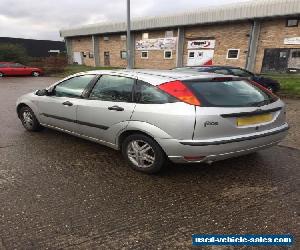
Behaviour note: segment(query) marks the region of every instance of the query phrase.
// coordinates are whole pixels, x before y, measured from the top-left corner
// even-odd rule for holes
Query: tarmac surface
[[[0,249],[198,249],[191,246],[191,234],[292,234],[299,242],[299,215],[300,209],[299,196],[300,158],[299,121],[300,117],[299,100],[287,100],[291,105],[287,111],[293,125],[290,136],[280,145],[254,154],[212,164],[182,165],[169,164],[159,175],[146,175],[131,170],[123,160],[120,153],[109,148],[65,134],[47,129],[39,133],[30,133],[25,131],[16,115],[15,104],[17,97],[25,93],[48,86],[58,79],[43,77],[38,77],[0,78],[0,243]],[[241,248],[207,247],[203,249],[243,249]],[[291,249],[300,249],[300,244],[296,243]]]

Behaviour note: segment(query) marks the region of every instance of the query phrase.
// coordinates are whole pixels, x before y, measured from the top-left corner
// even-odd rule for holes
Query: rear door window
[[[132,102],[132,95],[133,87],[135,83],[135,79],[119,76],[103,75],[98,81],[91,92],[89,99],[100,100],[104,101],[125,102]]]
[[[194,93],[200,101],[202,106],[207,107],[239,107],[262,106],[268,104],[276,100],[276,98],[272,96],[258,87],[245,80],[235,80],[231,81],[208,81],[204,82],[196,81],[186,81],[185,83]]]

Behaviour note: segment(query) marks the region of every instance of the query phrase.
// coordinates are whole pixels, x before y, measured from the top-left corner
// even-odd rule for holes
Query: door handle
[[[62,103],[62,105],[69,106],[73,106],[73,103],[69,102],[70,101],[66,101]]]
[[[124,111],[124,108],[123,107],[115,106],[111,106],[113,107],[108,107],[108,110],[120,111]]]

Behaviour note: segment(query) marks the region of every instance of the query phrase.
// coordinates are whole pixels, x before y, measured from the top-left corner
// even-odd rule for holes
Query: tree
[[[0,61],[9,62],[15,62],[22,63],[26,63],[28,59],[28,56],[25,48],[22,46],[18,44],[12,44],[4,43],[0,43]]]

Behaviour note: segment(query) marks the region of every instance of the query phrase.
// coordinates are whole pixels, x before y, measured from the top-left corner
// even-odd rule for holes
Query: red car
[[[8,62],[0,62],[0,77],[5,76],[16,76],[20,75],[25,76],[33,76],[37,77],[41,75],[43,73],[41,69],[33,67],[29,67],[18,63]]]

